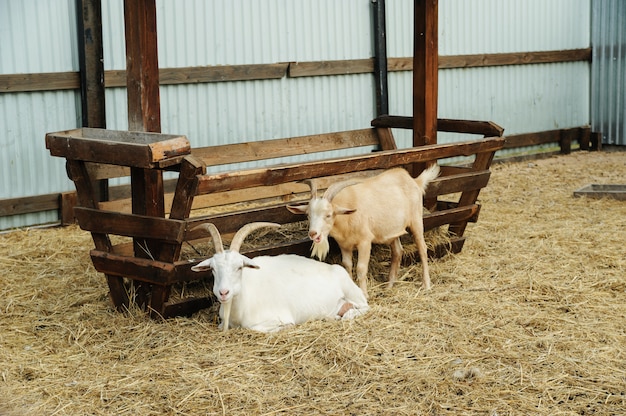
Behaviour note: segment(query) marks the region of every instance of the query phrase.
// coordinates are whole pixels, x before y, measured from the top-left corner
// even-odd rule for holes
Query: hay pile
[[[92,245],[90,235],[74,227],[42,230],[18,231],[0,236],[0,315],[0,415],[45,415],[276,414],[511,415],[523,414],[622,415],[626,406],[626,208],[624,201],[572,198],[573,191],[589,183],[625,183],[626,153],[580,153],[543,160],[496,165],[489,185],[481,194],[482,209],[479,222],[468,227],[468,240],[462,253],[435,261],[430,265],[434,288],[429,294],[419,290],[420,265],[402,268],[403,281],[391,290],[385,289],[383,275],[370,281],[371,312],[352,322],[313,322],[270,335],[243,330],[218,333],[211,310],[192,317],[155,322],[135,310],[123,315],[112,310],[103,276],[95,272],[87,254]]]

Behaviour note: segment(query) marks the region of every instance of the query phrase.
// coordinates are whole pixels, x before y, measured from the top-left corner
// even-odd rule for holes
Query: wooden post
[[[374,34],[375,38],[374,43],[375,56],[374,61],[374,71],[376,83],[376,93],[377,117],[389,114],[388,83],[388,64],[386,44],[386,17],[385,8],[386,10],[385,0],[372,0],[373,4],[374,20]]]
[[[130,131],[161,132],[157,38],[156,11],[155,0],[125,0],[124,4],[125,12],[125,24],[127,71],[128,122]],[[132,169],[131,174],[133,201],[133,213],[164,217],[163,181],[161,172],[154,170]]]
[[[124,0],[124,7],[127,73],[128,125],[129,131],[161,132],[160,108],[156,10],[155,0]],[[131,168],[132,213],[136,214],[160,217],[165,217],[164,198],[164,188],[162,172],[154,169]],[[164,301],[169,295],[169,287],[150,287],[140,282],[135,282],[136,298],[137,304],[141,306],[150,304],[153,313],[161,313]],[[160,258],[161,245],[157,242],[134,239],[134,248],[135,256],[156,259]]]
[[[124,4],[125,12],[125,25],[127,72],[128,118],[130,131],[161,132],[158,59],[156,10],[155,0],[125,0]]]
[[[77,0],[78,44],[81,87],[82,123],[83,127],[106,128],[105,105],[105,96],[102,27],[101,0]]]
[[[437,143],[437,104],[438,82],[438,0],[415,0],[414,5],[415,12],[414,35],[413,87],[413,146]]]
[[[78,32],[78,48],[79,56],[82,123],[82,127],[106,128],[105,94],[104,75],[103,52],[102,23],[101,0],[76,0]],[[100,201],[108,200],[108,180],[104,179],[96,181],[95,186],[99,191],[97,196]]]

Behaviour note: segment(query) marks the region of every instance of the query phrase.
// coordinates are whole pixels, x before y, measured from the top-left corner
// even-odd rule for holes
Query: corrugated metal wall
[[[248,64],[371,58],[373,54],[371,0],[211,0],[157,0],[159,63],[162,68],[210,65]],[[375,114],[374,80],[372,74],[165,86],[161,88],[162,132],[188,135],[193,147],[368,127]],[[467,69],[440,70],[439,80],[439,117],[491,120],[505,127],[508,134],[577,126],[589,124],[589,64],[577,63]],[[589,47],[590,0],[528,0],[522,3],[512,0],[439,0],[439,47],[441,55],[568,49]],[[75,189],[65,175],[64,160],[51,157],[44,146],[44,133],[80,126],[80,97],[77,91],[0,94],[0,142],[3,148],[0,199],[67,191]],[[74,0],[24,1],[0,0],[0,74],[70,71],[78,71]],[[388,55],[395,58],[413,55],[413,0],[387,0]],[[104,69],[125,69],[123,0],[103,0]],[[390,72],[390,109],[392,114],[411,115],[411,72]],[[106,89],[107,128],[127,129],[126,93],[123,88]],[[0,229],[56,221],[57,212],[0,218]],[[459,140],[463,137],[441,134],[438,141]],[[400,132],[400,139],[409,143],[409,132]]]
[[[44,136],[47,131],[56,131],[77,126],[80,122],[80,95],[78,91],[0,93],[0,198],[12,198],[45,194],[69,190],[73,185],[67,178],[64,161],[50,156],[44,145]],[[78,71],[78,58],[76,46],[76,24],[74,0],[27,1],[0,0],[0,74]],[[59,220],[56,211],[6,217],[0,217],[0,230],[20,226],[45,223]]]
[[[592,126],[594,131],[602,132],[603,144],[616,145],[626,145],[626,3],[622,0],[594,0],[593,5],[593,19],[592,28],[593,50],[592,79]]]
[[[449,118],[493,121],[505,128],[505,134],[516,134],[588,125],[590,121],[589,116],[590,66],[584,62],[439,70],[438,116],[442,118]],[[441,0],[439,4],[439,56],[456,55],[561,50],[590,47],[590,0],[526,0],[522,2],[497,0],[471,0],[467,1]],[[412,35],[413,1],[388,1],[388,56],[411,56],[413,52]],[[391,73],[390,82],[390,113],[412,115],[411,73]],[[439,133],[438,142],[458,141],[472,138],[464,135]],[[396,132],[396,136],[403,137],[406,145],[411,141],[410,132]]]

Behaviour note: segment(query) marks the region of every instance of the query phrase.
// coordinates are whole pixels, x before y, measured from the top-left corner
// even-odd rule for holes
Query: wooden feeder
[[[223,234],[232,233],[248,222],[269,221],[287,224],[304,219],[288,212],[284,205],[297,199],[308,198],[306,186],[298,181],[316,178],[322,187],[345,176],[371,174],[379,170],[402,166],[417,176],[425,166],[451,157],[472,156],[472,161],[465,166],[442,166],[442,174],[428,188],[425,201],[431,212],[424,217],[425,230],[447,225],[451,238],[449,243],[435,249],[431,255],[438,256],[462,250],[467,222],[476,221],[480,210],[477,198],[481,189],[487,185],[494,153],[503,147],[502,128],[491,122],[436,119],[437,64],[437,1],[416,1],[416,39],[414,95],[414,117],[381,116],[373,120],[370,127],[356,130],[193,149],[185,136],[160,134],[158,67],[156,60],[156,12],[154,1],[127,0],[125,4],[127,56],[127,79],[130,132],[87,128],[46,134],[46,145],[52,155],[66,158],[68,176],[74,181],[77,193],[76,217],[81,228],[91,232],[96,247],[90,253],[95,268],[106,276],[113,304],[120,310],[134,303],[148,310],[153,317],[188,315],[212,304],[208,297],[188,298],[172,302],[170,298],[173,286],[205,277],[191,271],[191,267],[203,259],[181,260],[182,244],[206,237],[193,229],[200,224],[212,221]],[[131,175],[131,210],[100,200],[96,183],[100,179]],[[293,155],[307,155],[307,162],[280,164],[210,175],[206,174],[206,166],[263,160]],[[218,200],[232,203],[269,199],[277,202],[219,214],[191,217],[192,207],[209,205]],[[310,241],[303,239],[258,248],[246,254],[308,253]],[[478,134],[484,139],[451,144],[437,144],[436,131]],[[413,147],[398,150],[391,128],[413,129]],[[323,158],[315,153],[346,148],[362,148],[364,152],[349,157]],[[165,192],[163,171],[178,172],[174,192]],[[111,235],[132,238],[132,243],[112,244]]]

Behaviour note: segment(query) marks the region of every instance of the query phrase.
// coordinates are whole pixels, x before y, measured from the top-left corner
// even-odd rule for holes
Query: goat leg
[[[428,258],[427,248],[424,237],[423,225],[423,221],[420,213],[419,223],[411,227],[411,233],[413,234],[415,243],[417,245],[418,251],[422,265],[423,271],[423,285],[426,290],[430,289],[431,285],[429,273]]]
[[[367,283],[367,279],[368,269],[371,252],[371,242],[362,242],[357,246],[358,254],[356,270],[357,282],[359,286],[363,292],[366,298],[368,298]]]
[[[403,251],[402,245],[399,237],[391,241],[391,262],[389,275],[388,280],[388,288],[391,288],[396,281],[400,264],[402,259]]]

